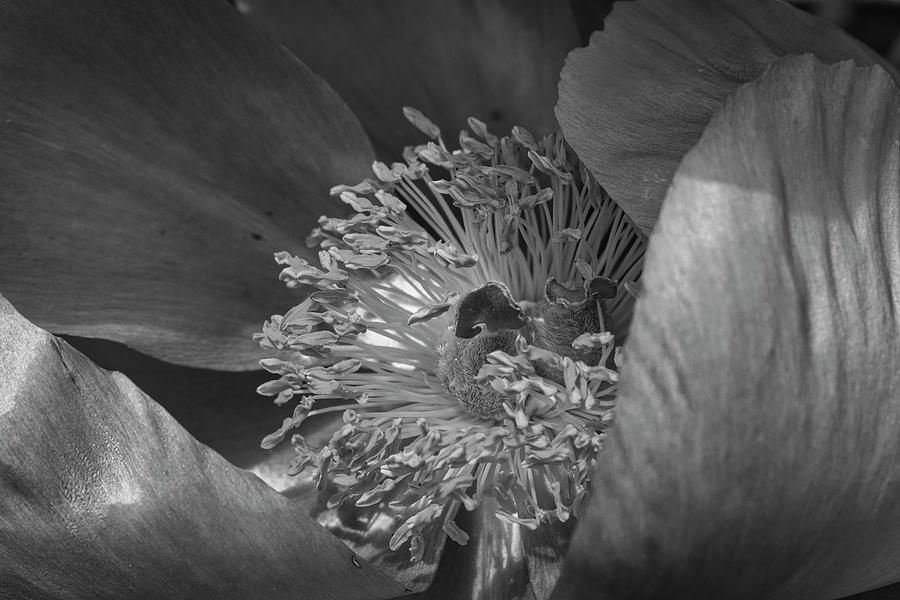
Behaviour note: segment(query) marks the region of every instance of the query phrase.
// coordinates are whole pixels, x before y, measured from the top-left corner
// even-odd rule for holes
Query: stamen
[[[356,185],[336,185],[331,191],[355,212],[347,219],[322,217],[308,241],[319,246],[319,266],[285,252],[276,254],[281,279],[290,287],[311,286],[314,291],[298,306],[267,321],[255,340],[283,356],[260,361],[264,368],[280,377],[257,390],[280,404],[299,398],[294,414],[261,442],[271,449],[311,416],[342,411],[345,421],[323,448],[312,448],[300,434],[291,438],[297,454],[290,473],[312,470],[319,489],[337,489],[328,505],[350,504],[389,512],[395,520],[390,549],[408,544],[413,562],[424,556],[424,530],[435,525],[460,544],[469,537],[453,523],[460,506],[469,511],[489,500],[500,518],[533,529],[550,520],[566,520],[577,511],[612,415],[621,358],[616,345],[627,331],[643,255],[643,238],[569,151],[558,132],[540,139],[518,126],[505,138],[490,133],[483,122],[470,118],[455,151],[447,148],[439,128],[416,109],[404,108],[404,114],[430,141],[404,150],[404,162],[373,164],[373,177]]]

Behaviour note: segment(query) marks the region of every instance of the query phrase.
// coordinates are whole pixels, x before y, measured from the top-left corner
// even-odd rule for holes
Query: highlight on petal
[[[251,368],[260,354],[251,337],[263,315],[291,300],[277,283],[273,251],[295,248],[299,237],[321,213],[334,211],[327,193],[332,182],[362,176],[371,160],[371,147],[358,122],[334,92],[284,49],[255,31],[222,0],[135,2],[96,0],[75,3],[46,0],[19,0],[0,3],[0,182],[0,289],[31,319],[53,332],[113,339],[170,362],[216,368]]]
[[[356,2],[352,0],[238,0],[235,5],[253,22],[290,48],[297,56],[331,84],[357,114],[379,150],[394,155],[405,146],[420,143],[421,135],[406,121],[399,107],[413,105],[438,125],[460,126],[472,114],[494,130],[506,131],[514,125],[524,125],[541,135],[557,128],[552,108],[556,100],[556,84],[566,53],[580,43],[569,3],[552,0],[459,0],[452,2],[421,2],[417,0],[395,0],[391,2]]]
[[[166,412],[119,373],[104,372],[64,342],[26,322],[5,299],[0,299],[0,596],[26,598],[131,598],[136,597],[195,598],[388,598],[402,593],[404,589],[359,559],[308,516],[303,506],[274,492],[254,476],[232,466],[189,436]]]
[[[593,34],[589,47],[571,52],[561,75],[556,115],[566,139],[601,184],[646,235],[654,226],[667,188],[683,156],[695,144],[715,111],[738,86],[759,76],[770,62],[787,55],[810,52],[828,63],[851,59],[861,65],[880,64],[895,73],[880,56],[832,25],[777,0],[642,0],[617,3],[606,21],[604,31]]]
[[[826,66],[808,55],[777,60],[759,80],[741,87],[720,110],[676,174],[650,242],[640,296],[625,352],[616,422],[592,480],[592,495],[577,528],[555,598],[585,598],[603,591],[609,597],[834,599],[900,580],[900,200],[900,92],[880,67],[858,68],[849,61]]]

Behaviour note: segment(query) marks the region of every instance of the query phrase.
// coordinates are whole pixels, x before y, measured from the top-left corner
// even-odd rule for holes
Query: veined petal
[[[386,598],[402,593],[402,588],[359,559],[308,516],[302,506],[274,492],[254,476],[232,466],[189,436],[166,412],[119,373],[104,372],[71,347],[24,320],[4,298],[0,297],[0,482],[0,596],[22,598],[115,598],[138,597],[193,598]]]
[[[790,54],[809,52],[829,63],[853,58],[860,65],[880,64],[893,71],[882,58],[834,26],[777,0],[649,0],[617,3],[605,24],[604,31],[594,34],[588,47],[571,52],[562,71],[556,115],[566,138],[589,169],[646,235],[656,222],[665,192],[683,156],[697,141],[713,114],[738,86],[759,76],[771,61]]]
[[[421,143],[421,135],[402,117],[401,106],[414,106],[439,125],[447,127],[451,136],[474,115],[495,131],[508,131],[512,125],[524,125],[541,135],[557,128],[552,109],[556,99],[555,85],[566,54],[579,43],[569,4],[552,0],[508,0],[436,2],[405,0],[380,3],[327,0],[297,2],[290,0],[239,0],[236,4],[248,18],[282,42],[337,90],[359,117],[378,148],[396,154],[406,145]]]
[[[367,173],[371,150],[363,130],[337,95],[283,48],[254,31],[225,2],[210,0],[133,3],[99,0],[75,3],[47,0],[6,1],[0,3],[0,129],[0,209],[0,289],[31,319],[53,332],[114,339],[171,362],[217,368],[255,368],[258,350],[250,337],[264,315],[291,300],[278,281],[272,253],[294,247],[320,213],[335,211],[327,191],[333,182]]]
[[[878,67],[858,68],[848,61],[826,67],[809,55],[776,61],[760,79],[740,88],[725,104],[677,172],[649,246],[643,284],[625,353],[616,421],[594,475],[587,513],[579,523],[556,598],[582,598],[603,591],[610,597],[829,599],[900,581],[900,254],[900,96],[889,75]]]

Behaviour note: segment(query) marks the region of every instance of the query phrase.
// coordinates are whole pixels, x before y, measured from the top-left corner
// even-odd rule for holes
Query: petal
[[[336,539],[340,539],[350,550],[402,586],[407,593],[424,591],[432,585],[447,543],[447,538],[439,524],[426,530],[423,537],[423,557],[414,563],[410,559],[410,546],[406,545],[396,550],[390,550],[390,540],[403,521],[397,519],[397,513],[381,503],[365,507],[357,507],[351,502],[343,502],[336,507],[328,508],[328,502],[340,491],[335,486],[327,486],[319,491],[314,473],[307,471],[295,476],[285,487],[285,493],[307,507],[310,515]],[[278,465],[279,455],[276,449],[272,461],[252,470],[256,473],[262,472],[261,477],[268,476],[270,485],[281,486],[285,483],[283,478],[271,477],[271,468]],[[313,435],[325,433],[324,427],[313,425],[306,430],[312,430]],[[324,443],[330,436],[320,436]],[[307,442],[316,443],[308,437]],[[333,426],[327,431],[334,432]]]
[[[715,110],[741,84],[759,76],[770,62],[787,54],[812,52],[827,63],[852,58],[862,65],[887,64],[874,53],[833,26],[777,0],[648,0],[636,2],[618,2],[607,19],[603,33],[594,33],[589,47],[571,52],[562,71],[556,115],[565,136],[583,162],[644,233],[648,234],[656,221],[665,192],[682,157],[695,144]]]
[[[455,600],[461,598],[476,600],[546,600],[557,581],[572,529],[570,524],[553,523],[544,525],[535,531],[498,519],[492,510],[481,507],[472,512],[460,511],[455,521],[470,537],[466,546],[448,541],[444,549],[437,575],[428,591],[412,596],[409,600]]]
[[[236,466],[249,469],[270,455],[260,448],[260,440],[272,430],[273,426],[292,414],[291,406],[276,407],[271,400],[256,393],[256,388],[271,377],[264,371],[228,372],[200,369],[176,365],[146,356],[119,343],[104,340],[67,337],[66,341],[103,369],[123,372],[139,388],[158,403],[198,441],[212,449]]]
[[[247,368],[255,365],[258,350],[249,337],[278,306],[292,305],[279,283],[272,252],[295,249],[321,212],[334,212],[328,186],[365,176],[371,150],[363,130],[333,91],[281,47],[252,30],[224,1],[212,0],[130,3],[102,0],[75,3],[25,0],[0,4],[0,76],[4,81],[0,102],[0,180],[4,181],[0,198],[0,288],[30,319],[55,332],[114,339],[168,361],[204,367]]]
[[[528,570],[531,587],[537,600],[549,598],[559,579],[564,558],[568,550],[574,527],[574,521],[570,520],[564,523],[556,521],[541,525],[538,529],[533,531],[526,529],[522,531],[525,551],[528,562]]]
[[[0,516],[0,595],[7,597],[54,598],[205,597],[250,598],[358,598],[393,597],[403,589],[357,558],[315,523],[299,505],[271,490],[255,477],[232,466],[191,438],[169,415],[121,374],[103,371],[65,343],[29,324],[0,296]]]
[[[450,541],[446,544],[439,569],[430,589],[411,598],[411,600],[456,600],[462,598],[477,600],[536,600],[529,580],[528,563],[523,540],[522,527],[499,520],[492,511],[480,508],[472,512],[460,511],[457,517],[458,526],[470,535],[468,543],[463,546]]]
[[[300,2],[289,0],[240,0],[236,4],[247,17],[283,43],[336,89],[362,121],[379,150],[396,157],[405,145],[423,143],[423,136],[407,122],[400,108],[413,105],[443,129],[446,137],[453,138],[471,115],[483,120],[492,130],[507,131],[516,124],[543,134],[557,127],[552,111],[556,98],[556,84],[566,53],[578,45],[578,36],[568,3],[551,0],[509,0],[437,2],[410,0],[365,4],[350,0],[319,0]]]
[[[857,68],[849,61],[826,67],[809,55],[778,60],[761,79],[740,88],[725,104],[677,172],[649,246],[644,281],[625,354],[616,422],[593,479],[589,506],[578,526],[556,598],[583,598],[602,590],[611,597],[828,599],[840,597],[900,580],[900,256],[900,96],[889,75],[877,67]]]

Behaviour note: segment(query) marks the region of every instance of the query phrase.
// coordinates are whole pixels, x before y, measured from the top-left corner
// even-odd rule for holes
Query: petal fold
[[[722,107],[677,171],[649,245],[643,284],[625,353],[616,421],[594,476],[586,513],[580,520],[555,598],[633,598],[835,599],[900,580],[900,188],[900,95],[890,76],[878,67],[858,68],[849,61],[827,66],[808,55],[777,60],[760,79],[741,87]]]
[[[299,598],[365,599],[394,597],[404,589],[358,558],[311,519],[302,506],[274,492],[252,474],[235,468],[190,437],[166,412],[119,373],[104,372],[64,342],[26,322],[4,298],[0,299],[0,596],[22,598]]]
[[[851,59],[862,65],[879,64],[894,72],[882,58],[832,25],[777,0],[642,0],[635,2],[618,2],[604,24],[604,31],[594,34],[588,47],[571,52],[561,75],[556,115],[567,141],[601,184],[645,234],[649,234],[658,217],[664,194],[683,156],[695,144],[715,111],[738,86],[759,76],[770,62],[790,54],[811,53],[828,63]]]
[[[336,210],[327,192],[336,183],[357,181],[367,173],[372,150],[364,131],[334,91],[282,47],[258,33],[222,0],[135,2],[97,0],[75,3],[47,0],[0,1],[0,182],[0,288],[26,316],[53,332],[117,340],[162,359],[192,366],[241,369],[255,367],[258,351],[250,336],[277,307],[291,304],[290,296],[278,283],[272,253],[283,249],[304,253],[302,240],[320,214]]]
[[[485,122],[493,131],[506,131],[519,124],[537,133],[547,133],[557,127],[552,110],[556,97],[556,84],[566,53],[578,45],[579,38],[568,3],[551,0],[459,0],[451,2],[420,2],[416,0],[395,0],[391,2],[361,3],[350,0],[241,0],[236,4],[250,20],[277,38],[334,87],[357,114],[376,145],[388,157],[397,157],[404,146],[421,143],[421,134],[404,118],[401,108],[408,105],[419,109],[452,139],[471,115]]]

